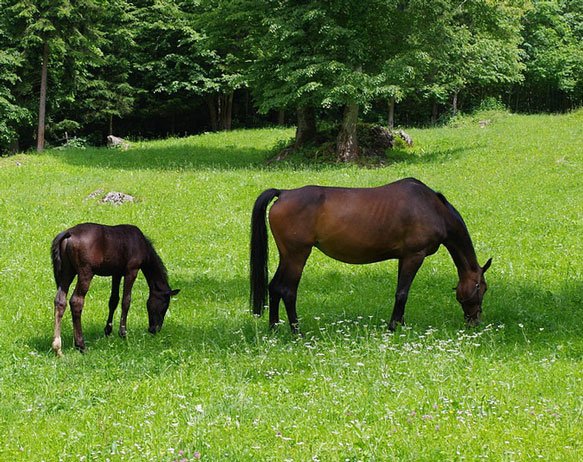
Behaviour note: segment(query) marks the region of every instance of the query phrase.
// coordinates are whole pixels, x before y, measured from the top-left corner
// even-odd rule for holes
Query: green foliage
[[[583,39],[583,3],[579,1],[547,1],[537,0],[532,2],[532,8],[528,9],[524,17],[523,47],[526,66],[525,76],[528,84],[526,88],[546,98],[549,90],[559,90],[581,103],[583,96],[583,50],[581,46]]]
[[[482,100],[479,105],[477,109],[478,112],[489,111],[506,111],[507,109],[503,102],[502,102],[500,98],[494,97],[487,97]]]
[[[337,2],[265,2],[266,17],[263,24],[265,32],[255,42],[256,57],[250,68],[250,81],[261,111],[302,106],[310,106],[328,109],[354,103],[368,107],[376,94],[379,53],[386,42],[383,34],[378,34],[378,30],[389,30],[392,2],[363,2],[347,1]]]
[[[189,132],[207,129],[230,129],[232,116],[238,109],[240,125],[262,124],[270,111],[286,111],[289,117],[299,107],[313,107],[318,118],[337,121],[345,106],[359,107],[361,118],[368,122],[384,119],[387,103],[397,103],[397,119],[427,123],[434,103],[445,121],[453,111],[454,100],[465,111],[475,108],[485,96],[501,97],[512,110],[567,109],[583,105],[583,2],[579,0],[478,0],[342,1],[208,0],[195,1],[145,0],[49,0],[6,0],[0,12],[0,150],[15,140],[29,146],[38,108],[38,90],[43,44],[50,44],[47,126],[48,135],[59,136],[57,126],[63,120],[75,120],[79,125],[78,134],[101,143],[111,125],[140,137],[147,133],[167,134],[166,119],[193,118],[182,124]],[[131,120],[119,125],[119,120],[130,116]]]
[[[13,49],[0,49],[0,155],[9,146],[11,142],[16,140],[18,135],[18,127],[29,119],[30,113],[24,108],[17,105],[14,96],[10,90],[18,80],[16,72],[19,61],[17,55]],[[4,43],[2,35],[0,31],[0,46]]]
[[[441,102],[456,93],[471,85],[485,86],[496,83],[505,83],[521,81],[523,66],[520,59],[518,46],[520,42],[519,27],[520,10],[506,2],[492,2],[484,0],[460,3],[443,0],[434,2],[410,2],[409,8],[417,28],[413,30],[413,37],[427,55],[420,64],[425,73],[422,85],[427,96]]]

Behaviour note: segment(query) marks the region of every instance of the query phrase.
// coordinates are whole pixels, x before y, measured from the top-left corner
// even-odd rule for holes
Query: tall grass
[[[187,460],[367,461],[402,460],[579,460],[583,457],[582,284],[583,111],[561,116],[500,115],[484,128],[471,119],[451,128],[410,130],[416,148],[392,153],[391,162],[380,168],[296,163],[266,166],[269,149],[294,133],[286,129],[240,131],[136,144],[126,152],[95,149],[54,151],[0,158],[0,460],[66,461]],[[374,186],[412,175],[445,194],[465,218],[481,264],[493,256],[484,305],[484,327],[463,330],[463,316],[452,289],[458,280],[454,264],[444,249],[426,260],[412,286],[405,316],[408,325],[393,334],[386,330],[395,291],[396,261],[356,267],[334,261],[315,250],[308,261],[298,295],[298,310],[304,337],[293,337],[286,325],[270,333],[267,318],[254,319],[248,308],[248,250],[250,212],[257,194],[270,187],[291,188],[307,184]],[[147,333],[147,286],[141,274],[134,289],[126,339],[103,336],[110,286],[109,278],[94,278],[82,316],[87,349],[85,356],[74,350],[69,310],[63,325],[64,360],[51,354],[54,287],[49,255],[50,240],[61,230],[81,221],[136,224],[152,239],[169,271],[170,285],[183,289],[172,302],[162,331],[154,337]],[[117,207],[86,196],[100,188],[132,194],[137,200]],[[278,262],[271,239],[270,275]]]

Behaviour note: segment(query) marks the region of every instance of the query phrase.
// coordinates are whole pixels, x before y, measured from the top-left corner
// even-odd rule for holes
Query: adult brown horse
[[[251,298],[254,314],[261,315],[269,292],[270,327],[274,327],[279,321],[279,301],[283,299],[292,331],[298,332],[298,319],[296,311],[297,290],[303,269],[314,246],[330,257],[347,263],[362,264],[398,258],[398,279],[394,306],[389,326],[392,331],[403,321],[404,310],[411,284],[425,257],[435,253],[442,244],[448,249],[458,270],[459,280],[456,290],[457,299],[462,306],[467,324],[473,326],[481,321],[482,301],[487,288],[483,273],[490,267],[491,258],[483,267],[479,265],[468,230],[460,214],[445,198],[414,178],[408,178],[375,188],[349,188],[310,186],[289,190],[268,189],[256,199],[252,215],[250,270]],[[269,223],[280,254],[279,266],[269,285],[267,275],[268,249],[265,216],[267,207],[274,197],[279,197],[269,211]]]
[[[81,325],[81,316],[85,298],[94,275],[112,276],[112,289],[109,301],[109,316],[104,330],[106,336],[111,335],[113,316],[119,301],[120,278],[124,277],[121,319],[119,333],[123,338],[127,335],[126,325],[131,299],[131,291],[139,270],[144,273],[149,287],[149,297],[147,304],[150,333],[156,333],[161,329],[171,296],[176,295],[179,291],[170,288],[165,267],[149,240],[137,227],[130,225],[109,226],[92,223],[83,223],[59,233],[53,241],[51,250],[54,275],[58,290],[55,299],[55,315],[54,338],[52,347],[58,356],[63,356],[61,349],[61,321],[66,308],[67,294],[73,280],[77,274],[77,282],[70,303],[73,321],[75,346],[84,353],[85,347]]]

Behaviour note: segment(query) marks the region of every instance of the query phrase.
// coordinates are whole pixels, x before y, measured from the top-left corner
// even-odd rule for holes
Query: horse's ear
[[[490,266],[492,262],[492,258],[490,258],[482,268],[482,273],[485,273]]]
[[[174,296],[178,294],[180,291],[180,289],[173,289],[175,290],[171,290],[169,294],[170,296]]]

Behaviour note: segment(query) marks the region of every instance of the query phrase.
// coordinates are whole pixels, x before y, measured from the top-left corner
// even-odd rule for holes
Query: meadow
[[[266,165],[272,147],[293,136],[293,129],[246,130],[132,144],[130,150],[68,149],[0,158],[0,461],[377,461],[548,460],[577,461],[583,459],[583,239],[583,111],[562,115],[528,116],[499,113],[463,118],[456,126],[408,130],[415,142],[414,148],[392,152],[386,166],[365,166],[297,162]],[[292,336],[282,307],[282,327],[270,332],[266,315],[258,319],[249,312],[248,270],[250,215],[255,198],[268,187],[291,188],[308,184],[374,187],[413,175],[446,196],[465,218],[481,265],[492,256],[482,326],[466,330],[462,311],[455,299],[456,269],[445,248],[426,259],[412,286],[405,313],[406,326],[391,334],[387,329],[396,283],[397,261],[358,266],[333,261],[315,249],[309,259],[297,294],[302,337]],[[134,287],[126,340],[118,338],[119,308],[114,321],[114,336],[103,336],[111,279],[95,277],[86,300],[83,319],[87,354],[74,350],[69,308],[63,320],[63,359],[56,358],[51,349],[55,289],[49,252],[52,239],[59,231],[84,221],[136,224],[150,237],[167,267],[171,286],[182,290],[172,301],[162,331],[154,337],[147,332],[147,286],[141,273]],[[87,196],[99,189],[132,194],[137,200],[117,206]],[[277,251],[270,237],[270,276],[277,266]],[[485,116],[493,121],[482,129],[477,120]]]

